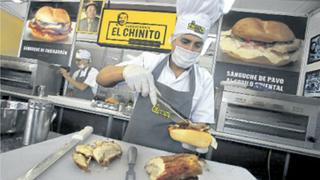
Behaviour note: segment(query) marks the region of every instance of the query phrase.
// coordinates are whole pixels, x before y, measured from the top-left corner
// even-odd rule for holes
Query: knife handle
[[[87,126],[72,136],[72,139],[77,139],[81,141],[82,141],[87,138],[91,133],[92,135],[93,129],[93,127],[89,126]]]
[[[137,155],[137,148],[133,146],[130,146],[128,150],[128,164],[134,164],[136,163]]]

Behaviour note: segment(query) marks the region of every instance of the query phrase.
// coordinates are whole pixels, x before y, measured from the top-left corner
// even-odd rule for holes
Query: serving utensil
[[[188,125],[190,122],[189,120],[185,118],[167,103],[163,98],[159,92],[157,92],[157,105],[153,106],[152,111],[166,117],[168,119],[169,119],[178,124],[184,124]]]
[[[126,173],[126,179],[124,180],[135,180],[136,178],[134,168],[136,162],[137,156],[137,148],[133,146],[131,146],[130,148],[129,146],[128,153],[128,171]]]

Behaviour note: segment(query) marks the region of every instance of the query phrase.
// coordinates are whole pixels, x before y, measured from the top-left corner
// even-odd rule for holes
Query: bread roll
[[[81,169],[86,170],[84,171],[89,171],[89,166],[91,159],[92,158],[86,158],[83,154],[75,152],[72,154],[72,158],[76,165]]]
[[[72,158],[76,165],[80,168],[86,171],[89,171],[89,165],[92,158],[96,160],[98,164],[102,166],[106,166],[110,164],[113,160],[121,156],[122,154],[122,150],[120,146],[116,143],[112,141],[98,140],[96,141],[95,141],[94,145],[85,144],[79,145],[76,146],[75,151],[72,155]]]
[[[250,17],[248,18],[244,18],[236,22],[236,23],[232,28],[232,33],[236,36],[240,37],[246,40],[251,40],[271,43],[274,42],[285,42],[292,41],[295,39],[295,35],[287,25],[281,22],[277,21],[264,21],[258,18],[254,18]]]
[[[208,148],[211,144],[212,140],[212,136],[208,132],[196,130],[194,129],[186,129],[180,128],[173,126],[169,126],[168,130],[169,130],[170,137],[174,140],[185,143],[201,148]]]
[[[197,176],[201,174],[202,174],[202,168],[199,162],[199,161],[198,157],[192,154],[178,154],[176,155],[164,156],[156,157],[148,161],[145,166],[145,169],[149,176],[150,180],[181,180],[194,179],[198,179]]]
[[[94,144],[96,144],[96,146],[93,151],[93,158],[102,166],[107,166],[115,159],[121,156],[122,155],[122,151],[121,147],[117,144],[111,141],[98,141]]]
[[[53,8],[49,6],[43,6],[36,12],[35,17],[37,20],[41,20],[42,22],[51,23],[57,23],[70,24],[70,18],[68,13],[66,10],[59,8]]]
[[[91,145],[85,144],[79,144],[81,145],[77,145],[75,149],[76,152],[79,153],[83,154],[85,157],[89,158],[93,156],[93,147]]]

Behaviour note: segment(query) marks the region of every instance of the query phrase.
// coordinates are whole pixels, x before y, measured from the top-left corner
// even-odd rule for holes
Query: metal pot
[[[23,132],[25,127],[27,114],[28,108],[28,103],[16,101],[2,100],[1,101],[1,111],[0,115],[1,119],[0,128],[1,126],[1,134],[10,133],[14,133]]]
[[[36,143],[43,141],[47,139],[50,128],[50,125],[55,118],[57,114],[52,103],[48,101],[40,99],[29,99],[28,106],[28,111],[25,130],[24,133],[23,143],[24,145],[28,145]]]

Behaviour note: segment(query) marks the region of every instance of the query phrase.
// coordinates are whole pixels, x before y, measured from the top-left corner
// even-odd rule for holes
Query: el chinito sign
[[[176,21],[176,14],[172,12],[154,12],[146,11],[130,10],[126,10],[104,9],[102,18],[98,40],[98,44],[106,46],[128,48],[145,50],[167,52],[171,50],[171,45],[169,41],[169,38],[174,30],[175,25]]]

